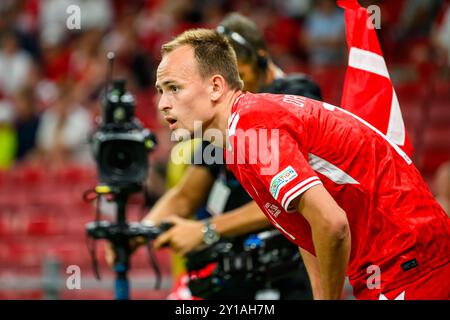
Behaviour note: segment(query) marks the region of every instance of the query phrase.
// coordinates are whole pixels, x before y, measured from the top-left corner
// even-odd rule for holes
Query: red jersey
[[[356,297],[379,297],[380,290],[368,290],[368,283],[375,265],[380,272],[381,292],[387,292],[419,278],[429,271],[450,261],[450,219],[434,199],[419,172],[405,153],[371,125],[347,111],[331,105],[299,96],[245,93],[238,97],[233,105],[228,124],[227,164],[247,191],[258,204],[270,221],[294,243],[315,255],[310,226],[304,217],[290,206],[292,201],[314,185],[322,184],[346,213],[351,230],[351,253],[347,273]]]

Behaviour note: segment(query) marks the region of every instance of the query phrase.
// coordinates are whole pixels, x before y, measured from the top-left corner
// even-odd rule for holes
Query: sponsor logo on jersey
[[[270,185],[270,192],[275,199],[278,197],[280,189],[285,185],[291,181],[298,176],[295,170],[290,166],[289,166],[283,170],[275,176],[273,178]]]
[[[281,212],[281,211],[277,206],[268,202],[265,205],[266,211],[270,214],[276,219]]]
[[[407,271],[418,266],[419,265],[416,258],[413,259],[408,261],[401,264],[402,269],[403,271]]]

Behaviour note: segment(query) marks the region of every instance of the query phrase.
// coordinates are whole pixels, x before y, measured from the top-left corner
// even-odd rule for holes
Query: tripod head
[[[112,195],[118,209],[117,214],[117,222],[112,222],[99,219],[99,210],[97,210],[96,220],[87,224],[86,227],[87,236],[94,240],[102,239],[107,240],[112,244],[115,255],[115,259],[113,268],[117,275],[115,289],[116,299],[121,300],[125,300],[129,299],[129,286],[127,277],[127,273],[130,267],[129,258],[132,252],[130,245],[130,241],[139,237],[144,238],[146,242],[155,239],[162,233],[168,230],[172,225],[168,223],[163,223],[159,226],[143,224],[139,222],[126,222],[126,204],[129,193],[134,192],[134,189],[113,188],[103,185],[95,188],[98,198],[103,195]],[[150,246],[148,246],[151,259],[151,263],[157,276],[157,283],[156,287],[159,287],[160,281],[160,270]],[[94,270],[98,279],[100,278],[98,271],[98,267],[94,248],[91,252]]]

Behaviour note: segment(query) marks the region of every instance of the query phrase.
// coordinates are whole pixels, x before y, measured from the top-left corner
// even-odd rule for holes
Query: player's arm
[[[268,227],[271,225],[265,216],[261,211],[255,201],[251,201],[251,202],[231,211],[229,211],[225,214],[213,217],[211,221],[215,226],[217,231],[221,236],[230,237],[241,235]]]
[[[300,199],[297,198],[294,203],[297,209],[305,218],[309,223],[311,227],[313,241],[317,259],[317,266],[310,267],[312,273],[316,274],[316,269],[320,270],[320,277],[321,291],[318,291],[321,299],[340,299],[342,292],[349,259],[351,243],[350,238],[350,230],[347,218],[345,213],[326,190],[322,185],[316,185],[304,192]]]
[[[270,226],[270,224],[264,215],[260,210],[254,201],[234,210],[212,218],[211,222],[215,227],[216,232],[222,236],[235,236],[240,235]],[[180,218],[175,216],[166,217],[165,221],[172,223],[174,226],[169,230],[158,237],[154,243],[155,249],[164,245],[169,244],[172,249],[176,252],[183,255],[203,245],[203,230],[205,225],[203,221],[194,221]]]
[[[169,216],[174,215],[185,218],[193,214],[205,200],[214,181],[212,176],[207,168],[202,166],[196,166],[193,165],[189,166],[180,182],[174,187],[166,192],[156,203],[152,209],[143,219],[143,221],[151,222],[157,224]]]

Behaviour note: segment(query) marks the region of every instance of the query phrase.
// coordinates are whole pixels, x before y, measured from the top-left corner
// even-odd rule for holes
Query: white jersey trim
[[[236,112],[232,114],[231,114],[228,120],[228,128],[229,128],[235,117],[237,113]]]
[[[288,197],[283,207],[286,211],[287,212],[293,212],[297,210],[295,208],[291,210],[288,209],[292,201],[312,187],[323,183],[319,180],[315,180],[306,185],[302,188]]]
[[[363,119],[356,115],[344,109],[337,107],[335,107],[339,110],[355,118],[374,131],[390,144],[401,157],[405,160],[408,165],[412,164],[412,161],[406,153],[396,144],[388,137],[375,127]]]
[[[281,204],[284,208],[284,205],[283,205],[287,198],[288,197],[294,192],[308,183],[314,180],[318,180],[320,179],[316,176],[314,176],[304,180],[293,187],[288,191],[285,194],[281,201]],[[277,198],[276,200],[278,200]]]
[[[229,137],[235,134],[236,129],[238,122],[240,118],[239,114],[236,114],[233,118],[230,125],[229,129],[228,134]]]
[[[359,182],[357,181],[344,171],[327,161],[309,152],[308,158],[308,162],[312,169],[322,174],[327,177],[335,183],[338,184],[359,184]]]
[[[285,204],[293,193],[294,193],[300,189],[303,190],[304,187],[309,185],[312,182],[317,182],[321,183],[320,179],[316,176],[314,176],[304,180],[293,187],[288,191],[285,194],[281,202],[282,207],[286,209],[289,206]],[[305,188],[305,190],[303,192],[307,190]]]
[[[405,300],[405,291],[404,291],[402,292],[398,295],[398,296],[393,299],[395,300]],[[380,293],[379,300],[389,300],[384,294]]]

